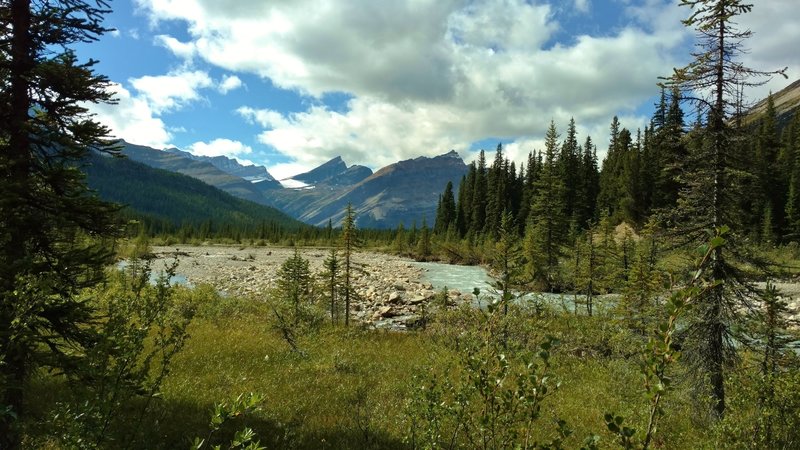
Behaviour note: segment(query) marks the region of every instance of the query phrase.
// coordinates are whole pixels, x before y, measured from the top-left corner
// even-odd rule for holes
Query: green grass
[[[400,333],[328,326],[298,337],[298,345],[303,353],[293,352],[275,328],[269,307],[255,300],[222,298],[206,285],[191,289],[179,288],[178,299],[197,308],[197,316],[190,327],[188,343],[174,361],[159,398],[135,435],[109,435],[104,448],[119,448],[166,449],[187,448],[195,437],[206,437],[213,404],[253,391],[265,397],[261,410],[231,422],[214,437],[216,443],[229,442],[235,431],[246,425],[257,431],[263,445],[273,449],[369,448],[382,449],[409,448],[405,440],[410,432],[406,409],[415,386],[413,376],[434,371],[454,379],[464,374],[458,367],[460,356],[454,345],[464,331],[475,324],[475,311],[449,313],[425,332]],[[551,311],[537,317],[521,311],[510,333],[531,349],[548,334],[561,340],[551,359],[553,377],[561,382],[559,389],[544,402],[542,416],[533,435],[542,441],[553,437],[557,418],[565,420],[574,431],[564,448],[579,448],[587,434],[601,435],[601,448],[616,448],[613,439],[605,430],[603,415],[608,412],[626,417],[626,424],[642,430],[648,410],[639,365],[642,337],[635,336],[608,317],[573,316]],[[667,395],[653,448],[715,448],[714,424],[698,412],[705,409],[679,372],[683,369],[678,364],[676,388]],[[70,390],[61,379],[44,373],[29,386],[28,441],[31,447],[68,448],[58,441],[50,424],[54,402],[68,400]],[[128,411],[125,420],[134,425],[135,414]],[[739,387],[731,385],[732,396]]]

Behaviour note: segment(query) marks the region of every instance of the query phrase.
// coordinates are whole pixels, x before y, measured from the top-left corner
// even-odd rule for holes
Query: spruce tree
[[[674,207],[677,202],[680,186],[679,178],[688,155],[684,141],[685,131],[684,115],[680,105],[682,99],[680,91],[675,87],[670,96],[670,101],[663,126],[654,130],[653,154],[656,159],[658,167],[654,182],[654,191],[652,204],[654,209],[669,209]]]
[[[334,246],[329,250],[329,254],[323,262],[323,271],[321,275],[322,281],[324,285],[330,308],[331,323],[335,324],[337,322],[338,294],[341,289],[341,261],[338,255],[338,251]]]
[[[474,189],[477,170],[474,161],[468,165],[467,174],[462,179],[459,188],[457,207],[456,226],[461,237],[464,237],[472,228],[472,214],[473,210],[472,203]]]
[[[596,153],[596,149],[590,136],[587,136],[586,140],[583,146],[583,152],[581,157],[579,183],[576,199],[576,213],[578,226],[585,229],[589,227],[590,222],[596,219],[597,199],[599,191],[599,173]]]
[[[83,288],[95,285],[103,278],[103,267],[112,261],[110,251],[102,239],[113,234],[112,208],[89,193],[79,166],[90,151],[109,151],[108,130],[93,120],[86,108],[87,103],[111,102],[108,79],[93,72],[96,61],[79,62],[70,46],[95,40],[107,30],[101,25],[108,6],[102,1],[65,0],[58,2],[32,2],[28,0],[9,0],[0,4],[0,24],[2,28],[0,102],[0,294],[0,449],[14,449],[20,446],[19,431],[15,424],[24,416],[24,392],[31,374],[38,367],[74,374],[83,348],[95,341],[93,312],[87,303],[76,300],[76,294]]]
[[[620,191],[624,158],[630,139],[627,139],[622,146],[620,140],[620,125],[617,117],[614,115],[610,128],[611,131],[609,149],[603,161],[599,181],[598,206],[599,210],[608,211],[612,216],[616,213],[621,196]]]
[[[432,250],[432,245],[431,241],[430,230],[428,226],[425,218],[423,218],[422,226],[419,239],[417,240],[417,244],[415,249],[416,257],[419,260],[426,261],[430,257]]]
[[[301,256],[297,247],[295,247],[293,255],[282,264],[277,273],[278,278],[277,283],[278,290],[277,292],[281,299],[292,307],[293,323],[297,327],[302,317],[301,310],[305,303],[310,302],[311,284],[311,274],[309,266],[309,261]]]
[[[739,62],[744,42],[752,33],[736,28],[736,16],[752,11],[752,6],[739,0],[682,0],[681,5],[690,7],[693,11],[683,24],[696,30],[699,51],[693,54],[694,60],[685,67],[677,69],[664,85],[679,90],[695,99],[701,113],[697,117],[707,117],[707,126],[697,131],[696,141],[698,145],[686,169],[686,184],[680,195],[679,206],[673,217],[681,224],[679,231],[681,237],[695,245],[707,241],[709,230],[721,230],[728,226],[735,226],[738,213],[731,189],[732,156],[736,132],[730,119],[739,106],[739,88],[761,84],[757,78],[781,72],[768,73],[748,68]],[[708,265],[715,284],[703,292],[695,307],[696,314],[688,328],[691,337],[687,356],[702,373],[708,376],[716,414],[723,416],[725,409],[725,369],[734,350],[731,346],[731,326],[744,307],[749,306],[751,288],[743,284],[735,263],[737,255],[742,254],[741,247],[736,238],[738,229],[734,228],[727,246],[714,246]]]
[[[475,174],[475,179],[474,188],[472,192],[471,213],[471,230],[477,235],[483,232],[486,221],[486,210],[488,185],[485,152],[481,150],[479,156],[478,162]]]
[[[756,211],[762,212],[760,219],[761,237],[763,243],[770,243],[775,239],[776,231],[782,229],[785,209],[785,194],[787,190],[788,182],[783,179],[784,170],[779,164],[779,157],[781,145],[777,128],[777,118],[771,93],[767,99],[766,109],[760,121],[758,134],[755,140],[756,174],[758,181],[759,202],[756,203]]]
[[[558,285],[558,263],[566,237],[566,229],[567,221],[564,215],[563,197],[563,184],[560,178],[557,155],[558,147],[558,134],[552,120],[545,139],[545,158],[535,188],[535,194],[532,201],[531,214],[525,237],[525,250],[527,254],[529,263],[528,270],[531,278],[538,281],[544,290],[554,290]]]
[[[564,201],[564,215],[570,220],[577,222],[576,211],[576,204],[578,201],[578,188],[581,162],[575,121],[572,117],[568,125],[566,137],[560,148],[559,165],[560,176],[564,187],[563,191]]]
[[[434,225],[434,233],[440,235],[444,235],[450,227],[456,220],[456,205],[453,192],[453,185],[451,181],[448,181],[444,192],[440,198],[436,214],[436,221]]]
[[[789,179],[789,183],[786,206],[785,207],[786,224],[785,229],[789,239],[793,241],[800,239],[800,129],[794,138],[794,145],[789,147],[791,148],[790,156],[793,162]],[[800,128],[800,113],[795,113],[794,125]]]
[[[505,167],[505,160],[503,154],[502,144],[498,144],[493,163],[487,174],[487,187],[488,191],[486,199],[486,208],[484,229],[483,230],[485,234],[493,239],[496,238],[502,213],[506,208],[507,200],[507,177]]]
[[[343,275],[342,288],[344,297],[345,319],[345,326],[349,326],[350,318],[350,305],[355,295],[355,291],[352,283],[353,273],[355,268],[352,259],[354,252],[360,245],[360,243],[355,223],[355,214],[350,203],[348,203],[342,223],[341,242],[342,255],[343,259],[342,263]]]

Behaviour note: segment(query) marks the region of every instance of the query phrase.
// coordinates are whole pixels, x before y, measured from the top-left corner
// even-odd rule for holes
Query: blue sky
[[[131,142],[161,148],[173,146],[204,155],[225,155],[266,166],[278,179],[304,171],[340,155],[349,164],[362,164],[376,169],[401,159],[438,155],[454,149],[469,161],[481,147],[491,150],[501,141],[512,159],[522,161],[528,152],[542,147],[544,132],[552,119],[561,131],[574,116],[582,142],[590,134],[602,153],[607,146],[608,126],[613,115],[618,115],[624,126],[635,130],[647,123],[657,93],[657,78],[688,62],[694,36],[679,23],[690,11],[675,1],[652,0],[481,0],[351,0],[133,0],[112,2],[113,13],[107,16],[106,25],[117,30],[78,48],[79,57],[100,59],[97,70],[112,79],[119,104],[93,106],[99,120],[110,126],[115,135]],[[789,68],[789,80],[777,79],[749,93],[754,100],[800,77],[800,10],[792,0],[758,0],[752,13],[741,18],[740,25],[755,31],[744,62],[761,69]]]

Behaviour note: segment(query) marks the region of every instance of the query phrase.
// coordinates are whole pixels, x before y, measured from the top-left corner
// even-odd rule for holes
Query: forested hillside
[[[587,230],[607,216],[613,225],[624,222],[640,230],[650,219],[665,222],[675,219],[681,189],[686,187],[685,175],[698,160],[706,118],[702,117],[688,121],[681,107],[681,93],[662,90],[659,103],[649,125],[642,130],[627,130],[614,116],[610,125],[610,144],[601,163],[597,158],[598,149],[592,138],[577,136],[575,124],[572,120],[560,134],[556,124],[551,123],[544,149],[531,152],[526,163],[518,168],[504,156],[502,145],[498,147],[490,164],[482,151],[478,161],[470,164],[468,174],[459,182],[457,199],[453,197],[454,189],[445,190],[440,201],[435,229],[441,234],[470,239],[498,236],[500,213],[508,210],[520,234],[544,233],[558,245],[570,244],[581,230]],[[787,243],[800,237],[800,116],[794,108],[777,111],[770,96],[753,114],[733,119],[739,126],[728,157],[733,186],[739,194],[735,206],[740,223],[735,227],[753,241],[768,244]],[[797,82],[776,96],[789,97],[797,94]]]
[[[149,232],[153,234],[173,233],[188,234],[201,238],[213,235],[232,237],[238,234],[273,240],[277,239],[284,233],[294,233],[307,226],[275,209],[238,198],[189,176],[150,167],[127,158],[110,157],[94,153],[89,158],[85,170],[90,188],[96,190],[102,199],[127,206],[129,214],[142,218],[148,226]]]

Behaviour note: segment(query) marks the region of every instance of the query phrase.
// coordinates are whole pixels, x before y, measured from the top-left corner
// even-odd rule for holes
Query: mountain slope
[[[265,205],[264,195],[266,189],[260,187],[261,182],[254,184],[240,177],[232,175],[221,170],[209,162],[186,157],[182,154],[153,149],[149,147],[132,144],[122,141],[122,154],[133,160],[155,168],[162,169],[183,174],[197,179],[237,197]]]
[[[245,179],[245,180],[258,185],[262,189],[280,189],[281,185],[267,170],[264,166],[252,165],[244,166],[234,159],[224,156],[217,156],[213,157],[207,156],[198,156],[191,153],[174,148],[171,148],[163,151],[197,161],[208,162],[218,169],[233,176]]]
[[[323,226],[330,220],[336,225],[340,224],[345,207],[351,202],[357,215],[357,226],[364,228],[392,228],[401,222],[408,226],[415,221],[420,225],[424,217],[432,226],[438,199],[445,184],[451,180],[456,186],[468,167],[454,150],[446,154],[432,158],[424,157],[402,161],[383,168],[366,178],[353,185],[341,187],[320,183],[313,189],[292,191],[288,190],[277,193],[272,199],[275,206],[309,224]]]
[[[337,157],[308,172],[292,177],[292,179],[311,185],[325,184],[342,186],[347,185],[353,185],[363,180],[373,174],[372,170],[364,166],[354,165],[348,168],[341,157]]]
[[[772,94],[773,102],[778,121],[779,129],[789,123],[797,110],[800,109],[800,78],[778,92]],[[768,98],[764,98],[752,107],[744,120],[745,123],[749,123],[758,119],[766,110]]]
[[[282,188],[263,167],[243,166],[234,160],[224,157],[216,158],[200,157],[175,149],[164,151],[123,142],[122,153],[132,160],[156,168],[187,175],[242,199],[276,208],[295,218],[312,225],[324,226],[331,220],[338,225],[346,205],[351,202],[358,216],[358,225],[362,227],[393,228],[402,223],[409,225],[415,221],[420,224],[424,217],[432,226],[439,195],[449,180],[456,184],[466,172],[467,166],[455,151],[434,158],[422,157],[399,162],[383,168],[374,174],[368,167],[354,165],[349,168],[339,156],[315,169],[292,178],[308,186],[302,189]],[[137,171],[127,171],[126,176],[136,178]],[[263,177],[256,184],[249,177]],[[164,202],[161,198],[153,197],[152,202]],[[166,214],[161,206],[160,214]]]
[[[154,168],[127,158],[117,158],[95,154],[89,156],[85,170],[89,187],[97,192],[102,199],[126,205],[137,213],[167,221],[176,226],[186,223],[197,224],[210,220],[218,226],[228,224],[243,227],[260,225],[265,222],[275,224],[288,229],[296,229],[305,225],[273,208],[253,203],[233,196],[190,176]]]

